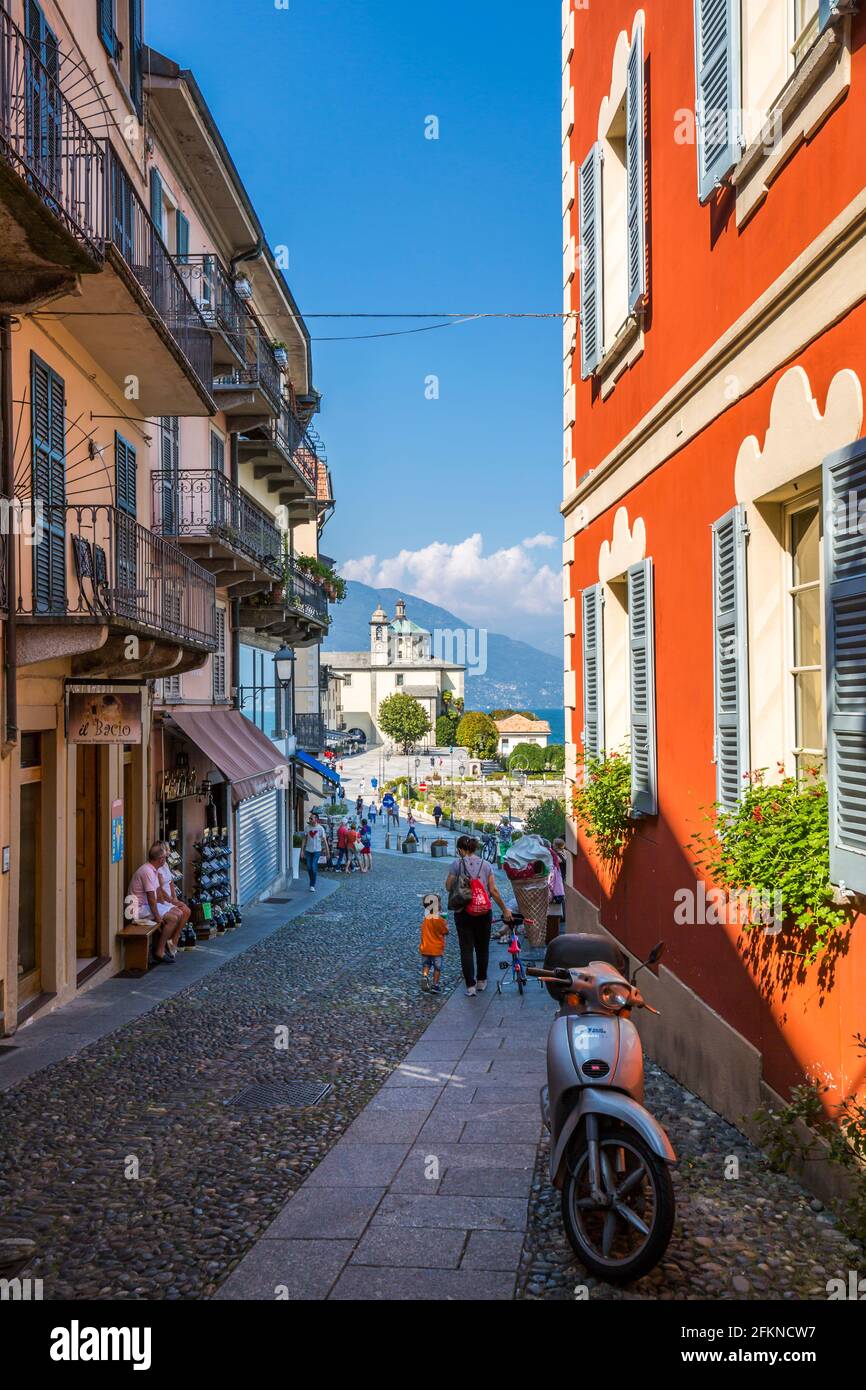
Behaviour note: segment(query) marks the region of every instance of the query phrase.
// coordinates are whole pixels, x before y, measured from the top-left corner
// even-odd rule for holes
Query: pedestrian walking
[[[438,831],[443,815],[443,809],[438,803],[434,808],[433,812],[436,828]]]
[[[349,825],[347,837],[347,864],[344,872],[351,872],[361,869],[359,853],[359,835],[357,825],[353,820]]]
[[[348,826],[347,820],[344,818],[339,825],[337,833],[337,846],[338,852],[336,866],[337,871],[345,867],[347,860]]]
[[[491,863],[479,857],[479,842],[471,836],[461,836],[457,842],[458,857],[452,863],[446,880],[449,908],[454,912],[466,992],[471,997],[486,989],[492,921],[491,901],[497,902],[506,923],[511,923],[512,915],[500,895]]]
[[[359,794],[356,801],[356,816],[360,822],[363,817],[363,813],[364,807],[363,796]]]
[[[359,834],[360,862],[361,871],[364,873],[370,872],[372,868],[372,841],[369,823],[365,820],[361,826]]]
[[[378,813],[378,811],[375,799],[370,804],[368,811],[368,818],[371,828],[375,827],[376,820]]]
[[[327,853],[327,841],[324,830],[315,814],[311,814],[308,819],[307,828],[304,836],[303,847],[304,857],[309,879],[309,892],[316,892],[320,854]]]

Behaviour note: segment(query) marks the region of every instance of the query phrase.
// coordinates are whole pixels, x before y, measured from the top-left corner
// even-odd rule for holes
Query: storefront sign
[[[114,800],[111,807],[111,863],[122,863],[124,852],[124,809],[122,801]]]
[[[67,711],[67,737],[71,744],[140,744],[142,740],[142,688],[116,685],[71,684],[66,687]]]

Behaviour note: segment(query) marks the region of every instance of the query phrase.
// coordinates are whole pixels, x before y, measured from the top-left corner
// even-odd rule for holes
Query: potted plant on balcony
[[[288,369],[288,352],[287,345],[281,341],[276,341],[272,343],[272,348],[276,362],[282,371]]]

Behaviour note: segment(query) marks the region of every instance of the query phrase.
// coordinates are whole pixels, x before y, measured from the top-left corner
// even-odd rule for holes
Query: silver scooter
[[[542,1091],[542,1116],[551,1137],[550,1179],[561,1192],[562,1217],[568,1238],[582,1265],[607,1282],[627,1282],[643,1276],[661,1260],[671,1237],[676,1210],[670,1168],[678,1160],[664,1129],[643,1106],[644,1076],[642,1044],[630,1016],[634,1008],[651,1008],[634,985],[638,972],[660,960],[665,946],[660,942],[628,982],[622,955],[612,943],[598,936],[566,934],[549,943],[542,968],[527,968],[527,975],[541,980],[560,1007],[549,1034],[547,1049],[547,1085]]]

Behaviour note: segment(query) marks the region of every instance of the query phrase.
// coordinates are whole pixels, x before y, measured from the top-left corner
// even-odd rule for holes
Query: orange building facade
[[[565,1],[563,24],[564,401],[564,587],[568,778],[579,785],[585,756],[623,750],[631,761],[633,833],[619,869],[607,872],[576,822],[570,828],[572,927],[609,932],[635,957],[664,938],[668,950],[650,997],[663,1012],[646,1029],[660,1063],[735,1122],[806,1077],[828,1083],[835,1098],[864,1085],[857,1047],[866,972],[866,811],[866,428],[863,416],[866,345],[866,16],[859,7],[822,0],[655,0],[586,6]],[[782,921],[745,931],[736,911],[706,909],[711,882],[696,869],[692,842],[713,803],[733,811],[758,768],[771,780],[813,769],[829,786],[830,875],[835,897],[852,919],[814,965],[807,960],[808,937]]]

